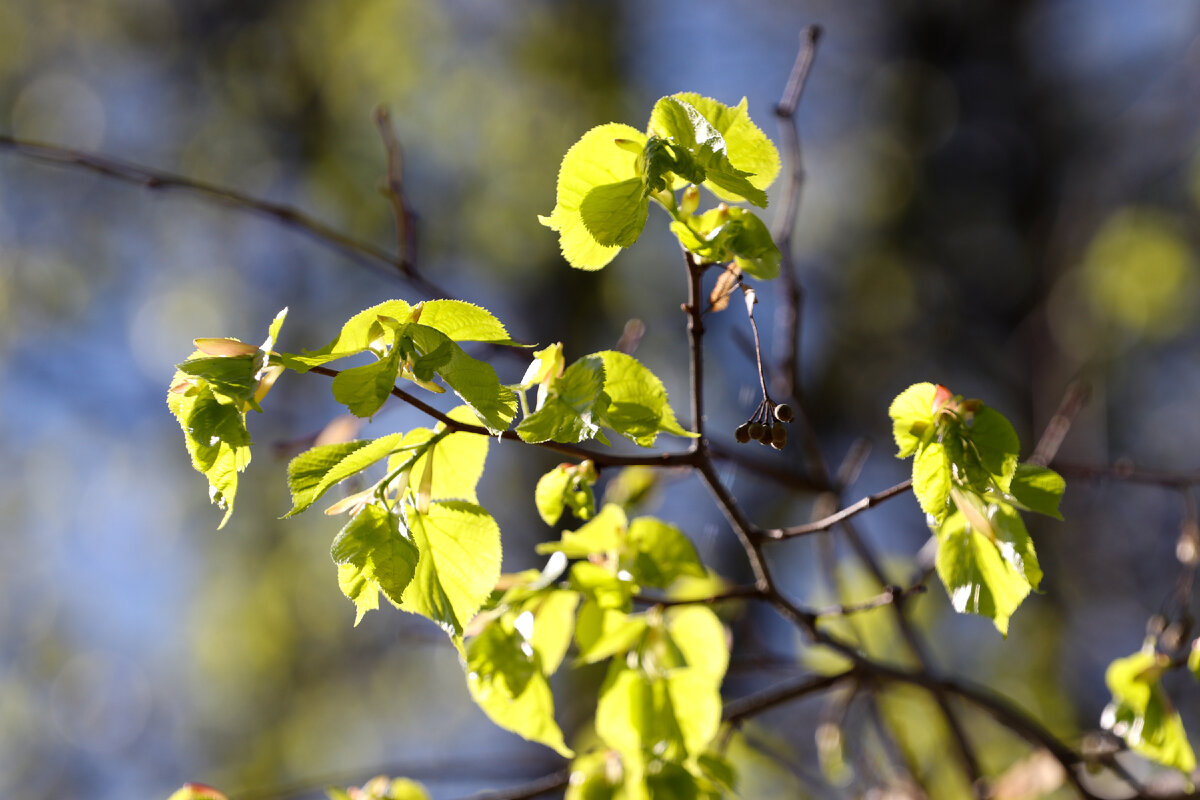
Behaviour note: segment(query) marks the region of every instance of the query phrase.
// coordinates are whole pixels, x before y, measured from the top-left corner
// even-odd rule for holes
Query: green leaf
[[[489,311],[479,306],[464,301],[440,299],[423,302],[420,306],[419,324],[438,330],[454,342],[473,341],[500,344],[516,344],[510,338],[503,324]]]
[[[542,671],[547,676],[553,674],[561,663],[573,637],[576,610],[580,600],[579,593],[567,590],[547,589],[524,604],[522,613],[533,613],[533,624],[529,642],[539,657]]]
[[[913,465],[913,492],[920,504],[923,511],[939,522],[945,519],[949,509],[948,502],[951,486],[951,465],[944,446],[935,442],[931,442],[918,450]]]
[[[616,476],[610,479],[605,489],[604,498],[605,503],[614,503],[629,511],[647,502],[658,485],[660,471],[652,467],[638,465],[621,469]]]
[[[1200,681],[1200,637],[1193,641],[1187,664],[1187,667],[1196,679]]]
[[[665,761],[681,761],[687,753],[683,735],[678,726],[667,681],[662,678],[651,678],[640,670],[627,667],[621,660],[614,660],[601,690],[595,718],[596,733],[606,745],[620,753],[626,764],[636,766],[644,763],[646,752],[652,749],[655,756]]]
[[[569,558],[587,558],[594,554],[606,554],[620,550],[625,543],[626,515],[620,506],[610,504],[604,506],[596,516],[575,531],[564,531],[559,542],[544,543],[537,545],[537,552],[541,554],[561,552]]]
[[[386,356],[371,363],[341,371],[333,380],[332,387],[334,398],[356,416],[366,418],[373,416],[383,405],[389,397],[397,379],[400,366],[400,348],[393,346]]]
[[[914,454],[922,442],[926,441],[934,435],[936,428],[934,410],[934,404],[937,388],[934,384],[926,382],[913,385],[898,395],[893,401],[889,409],[889,415],[893,420],[893,431],[898,450],[897,457],[904,459]]]
[[[1195,755],[1188,741],[1180,715],[1161,686],[1160,679],[1170,659],[1151,650],[1144,650],[1133,655],[1113,661],[1106,670],[1106,681],[1114,700],[1103,710],[1101,725],[1124,739],[1131,749],[1158,763],[1190,774],[1196,767]]]
[[[554,719],[552,694],[537,653],[513,623],[513,615],[507,614],[492,621],[466,643],[466,664],[469,689],[474,700],[495,723],[527,739],[544,744],[567,758],[575,755],[565,744],[561,730]]]
[[[1029,575],[1041,576],[1027,534],[1022,538],[1009,521],[992,533],[1003,532],[993,538],[973,525],[961,508],[948,515],[936,532],[939,543],[935,566],[956,611],[977,614],[991,619],[1002,634],[1007,636],[1008,622],[1012,614],[1033,588]]]
[[[1024,507],[1032,511],[1043,514],[1062,520],[1062,516],[1059,510],[1059,504],[1065,489],[1065,482],[1059,474],[1049,468],[1028,464],[1020,464],[1016,468],[1009,490],[1015,499]]]
[[[631,606],[631,597],[637,590],[636,584],[615,574],[610,569],[584,560],[571,565],[570,582],[572,588],[582,593],[602,608],[619,610],[627,612]]]
[[[245,411],[247,402],[253,397],[258,381],[256,374],[258,368],[252,355],[191,358],[175,366],[181,374],[203,379],[217,398],[231,404],[238,406],[238,410]]]
[[[703,667],[685,667],[670,671],[666,683],[672,712],[686,752],[691,755],[697,755],[705,750],[716,736],[720,726],[722,711],[722,704],[719,681],[715,683]]]
[[[617,609],[603,608],[591,600],[585,601],[578,615],[575,636],[579,651],[578,663],[594,663],[618,655],[623,655],[639,644],[649,628],[644,614],[631,615]]]
[[[608,403],[608,397],[603,391],[605,376],[602,358],[589,356],[572,363],[558,379],[551,378],[539,391],[539,402],[537,410],[525,417],[517,427],[516,432],[526,442],[536,443],[551,440],[564,443],[575,443],[591,438],[601,439],[599,425]]]
[[[556,206],[548,217],[539,216],[540,222],[560,234],[560,246],[564,257],[574,268],[590,270],[600,269],[609,263],[621,249],[620,245],[604,244],[589,230],[581,211],[585,200],[594,189],[640,178],[637,169],[637,156],[621,146],[620,142],[633,142],[640,148],[647,139],[641,132],[627,125],[611,123],[592,128],[565,153],[558,176]],[[640,206],[647,201],[643,198],[636,202]]]
[[[640,177],[635,177],[616,183],[596,186],[586,194],[580,205],[580,215],[588,231],[599,244],[606,246],[628,247],[637,241],[647,221],[649,202],[645,194],[645,187]]]
[[[281,364],[302,374],[315,366],[320,366],[335,360],[361,353],[371,348],[373,344],[377,346],[386,338],[379,325],[380,317],[393,319],[401,323],[407,322],[412,317],[412,307],[403,300],[395,299],[373,306],[356,314],[347,321],[337,337],[324,347],[315,351],[307,351],[302,355],[279,353]]]
[[[706,571],[691,541],[677,528],[652,517],[638,517],[629,525],[627,534],[628,546],[635,554],[627,566],[637,582],[645,585],[664,588],[682,575],[704,577]],[[614,505],[605,508],[620,508]]]
[[[703,113],[679,95],[659,99],[652,111],[649,128],[649,136],[662,136],[686,151],[699,169],[675,170],[691,182],[704,174],[703,185],[722,199],[733,202],[745,200],[760,207],[767,206],[767,198],[763,189],[774,178],[773,173],[761,187],[750,180],[751,172],[736,168],[730,159],[726,142],[721,132],[707,119]],[[727,109],[710,99],[708,103]]]
[[[547,525],[554,526],[561,517],[564,508],[570,508],[574,516],[582,520],[590,519],[595,514],[595,497],[591,485],[580,473],[578,466],[569,464],[560,464],[542,476],[537,483],[535,491],[535,502],[539,515]]]
[[[659,378],[632,356],[616,351],[609,350],[592,354],[601,360],[603,365],[603,392],[608,396],[609,404],[603,415],[603,424],[643,447],[652,447],[660,431],[693,438],[698,435],[682,428],[669,404],[666,390]]]
[[[732,107],[694,93],[681,93],[674,96],[696,109],[716,130],[724,140],[727,158],[734,168],[748,174],[749,183],[760,189],[765,189],[773,183],[780,169],[780,160],[777,149],[763,131],[756,126],[749,116],[747,98],[742,98],[738,105]]]
[[[218,527],[223,528],[232,514],[238,483],[238,475],[251,461],[250,438],[245,425],[245,414],[235,405],[221,402],[205,381],[198,385],[188,384],[188,376],[177,371],[172,382],[172,390],[167,397],[168,406],[183,430],[186,446],[195,469],[205,475],[209,483],[210,500],[226,511]]]
[[[407,525],[420,554],[415,577],[403,594],[401,609],[429,617],[455,638],[461,637],[464,627],[487,600],[500,574],[501,554],[500,531],[495,521],[483,508],[467,502],[454,501],[432,504],[427,514],[410,507],[407,511]]]
[[[778,276],[782,257],[768,228],[757,215],[749,210],[730,208],[731,222],[726,236],[728,248],[736,263],[744,273],[759,279],[770,280]]]
[[[717,615],[709,608],[698,605],[687,605],[670,608],[667,615],[667,629],[672,641],[682,655],[687,666],[706,676],[717,687],[721,684],[729,663],[729,645],[725,629]]]
[[[1003,491],[1008,491],[1017,465],[1019,454],[1019,439],[1011,424],[1002,414],[984,405],[975,412],[969,428],[969,439],[982,467],[993,479],[996,485]]]
[[[380,505],[372,504],[366,506],[343,527],[332,544],[331,556],[339,568],[339,584],[352,590],[347,595],[357,607],[356,626],[367,611],[378,607],[377,592],[381,591],[393,603],[399,605],[405,590],[413,578],[419,558],[418,548],[400,533],[396,516]]]
[[[486,427],[496,435],[507,429],[516,414],[516,397],[512,390],[500,383],[495,371],[490,365],[471,357],[443,333],[425,325],[412,324],[406,327],[406,333],[422,353],[430,353],[441,347],[447,348],[448,360],[436,368],[436,372],[464,403],[470,407]]]
[[[469,432],[454,432],[443,436],[430,450],[416,460],[412,467],[412,474],[423,475],[431,458],[433,463],[431,494],[432,500],[464,500],[474,503],[478,502],[477,487],[483,473],[490,444],[489,437]],[[446,415],[454,420],[475,425],[479,419],[468,406],[458,406]],[[410,432],[404,441],[405,446],[415,445],[421,441],[428,441],[435,433],[423,427]],[[435,429],[439,433],[445,430],[446,426],[440,422]]]
[[[306,510],[332,487],[378,462],[403,446],[404,434],[396,433],[370,440],[361,440],[317,446],[308,450],[292,459],[288,464],[287,475],[293,502],[293,508],[285,514],[285,518],[294,516]]]

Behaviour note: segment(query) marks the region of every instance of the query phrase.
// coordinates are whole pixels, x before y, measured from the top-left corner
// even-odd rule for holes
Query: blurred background
[[[875,445],[849,500],[903,480],[909,467],[893,458],[887,403],[908,384],[930,379],[996,407],[1017,425],[1027,455],[1072,380],[1087,380],[1093,392],[1061,449],[1060,462],[1187,472],[1200,468],[1200,11],[1191,0],[1113,0],[632,2],[628,0],[362,0],[5,1],[0,7],[0,133],[115,156],[297,207],[338,229],[387,249],[395,241],[373,108],[390,106],[406,157],[407,192],[420,217],[419,268],[433,281],[496,312],[519,340],[566,343],[569,359],[614,344],[631,318],[646,324],[637,356],[664,379],[686,424],[685,272],[662,217],[653,216],[642,241],[601,273],[572,272],[535,216],[552,209],[558,159],[587,128],[612,120],[642,126],[656,98],[693,90],[733,105],[743,96],[767,134],[805,24],[826,29],[799,113],[807,177],[793,251],[805,291],[802,370],[808,409],[827,459],[836,466],[861,436]],[[438,799],[521,782],[559,767],[553,753],[498,730],[470,703],[454,651],[431,623],[384,608],[356,627],[327,553],[337,523],[314,513],[287,522],[286,455],[337,414],[324,377],[285,377],[249,424],[258,446],[225,531],[163,402],[170,375],[198,335],[260,340],[277,310],[291,308],[280,346],[294,352],[326,343],[351,313],[388,298],[422,299],[405,280],[369,269],[291,228],[176,192],[156,192],[0,151],[0,797],[158,798],[188,779],[215,784],[240,800],[321,797],[320,787],[386,772],[423,779]],[[1016,614],[1006,642],[986,620],[954,616],[939,585],[912,604],[942,668],[1003,690],[1076,746],[1107,703],[1104,666],[1139,648],[1149,616],[1172,608],[1186,495],[1176,487],[1070,479],[1062,523],[1030,523],[1048,579]],[[764,717],[754,728],[764,754],[739,750],[747,797],[851,797],[871,780],[818,758],[813,729],[829,710],[812,699]],[[480,497],[503,527],[506,570],[537,566],[531,545],[557,535],[538,520],[531,500],[535,479],[559,459],[494,445]],[[725,444],[758,403],[745,317],[737,303],[709,325],[708,420],[714,439]],[[722,574],[747,578],[729,530],[697,482],[666,484],[651,511],[683,527]],[[791,629],[765,616],[738,622],[730,696],[768,685],[790,659],[813,661]],[[903,583],[929,534],[911,496],[861,517],[861,528]],[[907,719],[899,743],[930,785],[956,797],[926,699],[898,693],[884,712]],[[805,522],[814,501],[727,465],[723,476],[763,525]],[[802,539],[772,552],[787,589],[805,603],[828,602],[815,540]],[[594,708],[595,673],[563,680],[558,708],[569,738]],[[1028,751],[971,718],[992,774]],[[1166,682],[1200,746],[1200,693],[1181,675]],[[780,355],[774,285],[758,286],[768,357]],[[362,433],[373,436],[425,423],[416,412],[389,406]],[[895,640],[885,611],[856,623],[881,653]],[[526,364],[519,357],[497,363],[503,380],[516,382]],[[786,469],[803,469],[795,445],[770,459]],[[868,597],[878,589],[848,566],[844,580]]]

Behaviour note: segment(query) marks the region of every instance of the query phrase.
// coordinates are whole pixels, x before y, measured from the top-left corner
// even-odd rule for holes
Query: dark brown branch
[[[798,279],[792,253],[792,237],[805,177],[803,166],[800,135],[795,114],[814,61],[821,30],[818,26],[808,26],[801,34],[801,43],[795,62],[776,112],[780,120],[780,143],[788,177],[775,221],[772,234],[781,254],[781,275],[784,299],[781,310],[782,340],[786,345],[778,351],[784,353],[779,374],[779,385],[799,400],[799,394],[792,390],[799,386],[799,365],[801,313],[803,301],[803,289]]]
[[[737,723],[744,719],[764,712],[769,709],[831,688],[855,675],[857,670],[853,669],[831,675],[807,675],[778,684],[755,694],[727,702],[724,707],[722,717],[725,722]]]
[[[302,232],[349,257],[357,263],[389,277],[401,274],[429,296],[451,296],[415,273],[413,265],[400,257],[394,257],[378,247],[351,237],[313,218],[293,207],[268,201],[225,187],[98,154],[0,134],[0,149],[7,150],[34,161],[85,170],[113,179],[157,191],[176,190],[272,219],[281,224]]]
[[[679,453],[659,453],[642,456],[613,454],[588,450],[578,446],[550,441],[535,443],[524,442],[513,429],[502,432],[499,438],[508,441],[513,441],[550,450],[579,460],[590,459],[598,468],[634,466],[673,467],[694,466],[697,460],[696,454],[691,451]],[[466,423],[450,418],[444,413],[398,387],[391,388],[391,395],[401,400],[436,420],[452,431],[470,433],[487,436],[495,435],[483,426]],[[310,368],[310,372],[333,378],[340,374],[339,370],[318,366]]]
[[[562,789],[568,785],[571,774],[570,768],[564,768],[541,778],[513,787],[506,789],[476,793],[461,800],[525,800],[542,796]]]
[[[693,598],[661,598],[638,594],[633,596],[633,601],[665,608],[669,607],[689,605],[708,605],[735,600],[770,600],[759,588],[752,586],[738,586],[715,594]]]
[[[810,523],[778,529],[761,530],[762,537],[772,540],[782,540],[826,531],[838,524],[909,490],[912,484],[910,479],[880,492],[863,498],[852,505],[842,509],[835,513]]]
[[[918,583],[906,588],[895,586],[886,586],[885,591],[868,600],[853,604],[837,605],[831,606],[815,611],[814,615],[819,618],[846,616],[882,607],[897,602],[901,599],[926,592],[928,588],[922,583]]]
[[[690,252],[684,251],[688,280],[688,300],[684,308],[687,315],[687,327],[689,338],[690,394],[693,430],[700,435],[696,441],[693,450],[700,453],[704,450],[703,389],[703,368],[702,339],[704,331],[701,288],[701,279],[705,269]]]

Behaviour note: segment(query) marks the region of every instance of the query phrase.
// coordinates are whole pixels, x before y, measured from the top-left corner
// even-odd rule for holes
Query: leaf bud
[[[750,431],[750,423],[746,422],[738,426],[735,431],[735,438],[738,443],[745,443],[749,442],[751,438]]]
[[[698,207],[700,198],[700,192],[698,187],[692,184],[684,189],[679,207],[680,212],[686,215],[690,215],[694,214]]]
[[[578,465],[578,476],[589,484],[594,484],[598,478],[598,471],[594,462],[590,459],[586,459]]]
[[[791,406],[785,403],[781,403],[775,407],[774,416],[781,422],[788,423],[794,419],[794,412]]]
[[[750,423],[748,427],[748,433],[751,439],[761,441],[763,434],[767,427],[760,422],[756,421]]]

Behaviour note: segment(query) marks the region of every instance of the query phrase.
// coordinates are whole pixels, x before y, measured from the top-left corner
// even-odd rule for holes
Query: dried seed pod
[[[767,427],[762,423],[757,421],[752,421],[748,427],[748,433],[751,439],[757,440],[761,441],[763,434]]]
[[[772,442],[786,442],[787,436],[787,428],[783,423],[776,421],[771,427],[771,434]]]
[[[773,448],[777,450],[783,450],[786,444],[786,438],[782,440],[772,440],[770,444]]]
[[[750,423],[747,422],[740,425],[735,429],[735,438],[738,443],[745,443],[749,442],[751,438],[750,431]]]
[[[773,413],[778,421],[786,423],[791,421],[794,417],[794,411],[788,404],[783,403],[776,406]]]
[[[772,430],[769,425],[763,425],[761,433],[757,440],[763,444],[771,444],[773,437]]]

